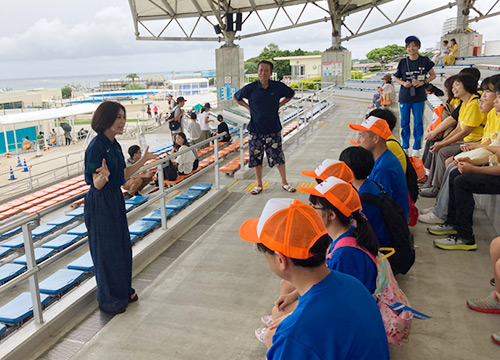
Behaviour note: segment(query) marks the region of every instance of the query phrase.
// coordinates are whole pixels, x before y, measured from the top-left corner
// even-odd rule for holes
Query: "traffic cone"
[[[16,180],[16,179],[13,172],[12,167],[10,167],[10,176],[8,180]]]
[[[17,167],[22,167],[23,166],[21,162],[20,157],[21,156],[17,155],[17,159],[18,163],[17,161]]]
[[[23,172],[28,172],[29,171],[27,166],[26,159],[24,159],[24,165]]]

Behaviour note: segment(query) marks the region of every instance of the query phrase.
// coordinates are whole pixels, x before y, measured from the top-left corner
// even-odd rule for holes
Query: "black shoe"
[[[490,283],[492,286],[495,286],[495,278],[491,278]]]
[[[127,192],[126,194],[125,192],[124,196],[123,194],[125,201],[128,200],[134,196],[135,195],[132,195]]]

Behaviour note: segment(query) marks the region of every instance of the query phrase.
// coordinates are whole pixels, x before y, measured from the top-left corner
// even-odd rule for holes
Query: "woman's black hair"
[[[470,67],[460,70],[459,74],[467,74],[472,76],[475,77],[477,82],[478,82],[481,76],[481,74],[480,70],[474,67]]]
[[[377,108],[373,110],[367,115],[367,119],[370,116],[374,116],[382,119],[386,121],[391,131],[393,130],[397,123],[397,119],[393,112],[391,110],[387,109],[386,109]]]
[[[494,89],[497,84],[500,83],[500,73],[499,75],[495,75],[485,78],[482,82],[480,86],[481,89],[484,90],[490,90],[495,91]],[[491,89],[492,87],[493,89],[493,90]],[[491,88],[490,86],[491,84]]]
[[[335,213],[341,224],[346,225],[351,225],[351,221],[355,220],[357,225],[352,231],[356,239],[357,245],[365,249],[376,257],[378,253],[378,240],[371,226],[366,218],[361,213],[359,210],[352,213],[350,217],[347,217],[343,214],[325,198],[313,195],[309,195],[309,202],[314,205],[321,205],[324,209],[333,211]]]
[[[457,43],[455,38],[453,38],[450,40],[450,42],[454,42],[454,44],[458,44]]]
[[[448,95],[447,103],[450,103],[454,98],[454,96],[452,90],[452,86],[454,81],[456,77],[456,75],[453,75],[445,80],[444,85],[445,88]]]
[[[219,122],[223,122],[224,120],[223,115],[219,114],[218,116],[217,114],[217,119]]]
[[[471,75],[467,74],[457,74],[455,78],[453,82],[453,83],[458,82],[460,82],[463,86],[466,92],[470,93],[471,94],[477,94],[477,82],[476,78]]]
[[[140,150],[140,147],[137,145],[133,145],[128,148],[128,154],[129,154],[131,158]]]
[[[343,150],[339,156],[339,160],[345,162],[347,166],[351,169],[354,175],[355,179],[360,180],[367,179],[371,172],[374,166],[374,161],[373,154],[369,151],[360,146],[352,146]]]
[[[116,102],[112,101],[106,101],[99,105],[94,114],[91,121],[91,128],[96,132],[103,132],[111,127],[115,121],[118,115],[119,110],[122,109],[124,112],[126,118],[126,110],[124,106]]]
[[[294,265],[307,268],[312,268],[320,266],[324,266],[326,258],[326,252],[332,241],[332,240],[328,234],[324,234],[326,235],[321,236],[310,249],[310,253],[314,254],[310,258],[304,259],[300,259],[290,258]],[[256,246],[258,251],[262,253],[266,252],[270,254],[274,255],[274,251],[270,249],[261,243],[257,243]]]

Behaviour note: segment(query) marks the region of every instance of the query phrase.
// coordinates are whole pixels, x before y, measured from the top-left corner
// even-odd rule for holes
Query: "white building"
[[[446,19],[443,25],[442,35],[445,35],[452,31],[456,29],[457,19],[458,18],[455,17]]]
[[[310,78],[316,76],[321,76],[321,55],[307,55],[303,56],[276,57],[275,56],[274,60],[289,60],[291,68],[291,80],[301,79],[305,79]]]

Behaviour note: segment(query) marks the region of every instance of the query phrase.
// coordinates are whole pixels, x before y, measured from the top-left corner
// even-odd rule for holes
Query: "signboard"
[[[226,84],[230,84],[232,83],[231,78],[231,76],[225,76],[224,78],[224,82],[225,86]]]
[[[229,101],[233,99],[233,97],[237,90],[236,87],[228,86],[224,86],[219,89],[219,97],[221,101]]]
[[[342,75],[342,62],[323,62],[322,65],[323,76],[335,76]]]

